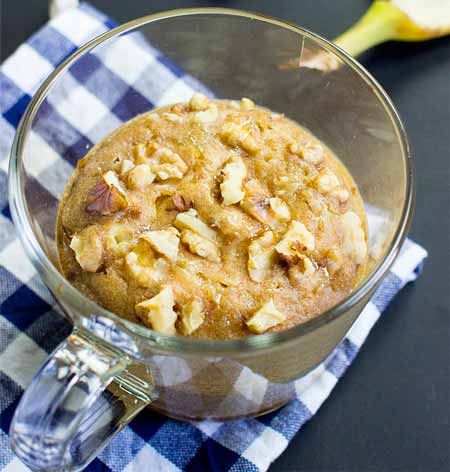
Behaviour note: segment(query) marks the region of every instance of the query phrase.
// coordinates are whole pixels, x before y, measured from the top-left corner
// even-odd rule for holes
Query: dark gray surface
[[[293,440],[286,451],[272,467],[270,471],[446,471],[449,467],[449,149],[449,50],[449,43],[446,38],[423,44],[386,44],[364,55],[361,60],[386,89],[396,105],[406,125],[417,168],[417,201],[411,236],[427,248],[430,254],[420,280],[403,290],[377,324],[353,365],[336,387],[331,396],[317,414]],[[225,6],[261,12],[296,23],[332,39],[355,21],[369,4],[369,0],[246,0],[212,1],[154,0],[91,0],[93,4],[120,22],[165,9],[196,6]],[[47,0],[0,0],[2,21],[1,56],[2,60],[46,20]]]

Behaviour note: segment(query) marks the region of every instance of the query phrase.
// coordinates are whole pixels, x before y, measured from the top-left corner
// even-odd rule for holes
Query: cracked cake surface
[[[67,186],[60,204],[57,226],[57,234],[61,271],[70,282],[87,296],[120,316],[163,333],[215,339],[230,339],[286,329],[311,319],[345,298],[365,275],[367,262],[367,229],[362,201],[355,184],[347,170],[328,148],[310,133],[282,115],[255,105],[251,100],[231,101],[212,100],[195,93],[189,102],[172,105],[143,114],[124,124],[90,150],[79,163]]]

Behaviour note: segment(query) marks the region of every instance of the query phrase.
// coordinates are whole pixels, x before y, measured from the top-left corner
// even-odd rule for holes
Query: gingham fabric
[[[34,35],[3,64],[0,70],[0,317],[0,471],[28,471],[13,455],[8,445],[8,430],[13,413],[20,397],[37,368],[60,341],[69,333],[71,328],[55,309],[54,302],[25,255],[15,233],[7,201],[7,171],[8,153],[18,121],[36,89],[57,64],[89,39],[114,26],[113,22],[86,3],[56,17]],[[147,410],[143,412],[111,442],[109,446],[85,470],[92,471],[140,472],[145,471],[264,471],[280,455],[303,424],[313,416],[355,357],[369,332],[393,297],[405,284],[416,279],[426,255],[425,250],[408,239],[397,260],[380,288],[346,337],[326,362],[295,384],[296,399],[276,412],[258,418],[225,423],[209,421],[191,423],[174,421]],[[35,130],[34,146],[38,146],[42,157],[33,170],[50,193],[58,192],[73,168],[74,158],[82,147],[88,146],[109,130],[140,111],[185,98],[201,86],[143,41],[125,37],[113,55],[92,55],[86,61],[84,70],[73,68],[66,78],[72,95],[46,105],[41,127]],[[79,99],[91,101],[93,116],[77,116],[76,107],[70,106]],[[129,60],[130,66],[126,75],[114,60]]]

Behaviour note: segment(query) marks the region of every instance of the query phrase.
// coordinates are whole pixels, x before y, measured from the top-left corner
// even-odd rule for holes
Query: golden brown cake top
[[[308,320],[334,305],[348,295],[364,274],[367,252],[365,219],[361,200],[355,185],[346,169],[323,144],[295,123],[281,115],[256,106],[248,98],[237,102],[211,100],[196,93],[190,101],[146,113],[123,125],[92,149],[79,163],[61,201],[58,223],[58,242],[62,272],[76,287],[103,306],[123,317],[141,323],[163,333],[226,339],[285,329]]]

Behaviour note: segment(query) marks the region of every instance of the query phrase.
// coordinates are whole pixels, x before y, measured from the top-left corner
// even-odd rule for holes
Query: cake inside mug
[[[324,144],[296,123],[245,98],[240,101],[213,100],[195,93],[189,102],[165,107],[140,115],[120,127],[90,150],[78,165],[66,188],[60,204],[57,226],[57,236],[61,270],[67,279],[84,294],[117,315],[162,333],[214,339],[232,339],[290,328],[313,318],[345,298],[365,276],[367,264],[367,225],[361,197],[349,172]]]

